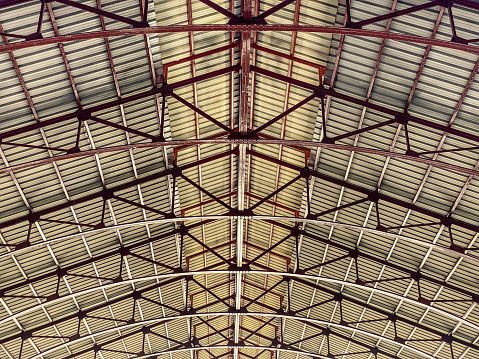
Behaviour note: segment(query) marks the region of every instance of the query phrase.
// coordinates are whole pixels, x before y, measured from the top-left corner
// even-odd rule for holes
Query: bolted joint
[[[134,300],[138,300],[142,298],[142,297],[141,293],[137,291],[133,291],[132,296],[132,297]]]
[[[344,298],[343,294],[341,293],[336,293],[334,296],[334,300],[338,302],[341,302]]]
[[[453,37],[452,36],[451,42],[453,42],[461,44],[467,44],[465,45],[469,44],[469,41],[467,39],[457,36]]]
[[[311,220],[315,220],[319,217],[318,216],[311,213],[309,213],[306,215],[306,219]]]
[[[175,166],[177,165],[172,165],[174,166],[170,169],[171,174],[174,178],[178,177],[182,175],[182,168]]]
[[[305,167],[300,170],[300,174],[302,178],[307,178],[313,174],[315,172],[313,171],[307,167]]]
[[[173,213],[169,213],[165,214],[164,218],[167,219],[177,218],[175,217],[177,216]]]
[[[85,121],[89,119],[91,115],[92,114],[88,111],[84,110],[81,110],[77,112],[77,117],[79,121]]]
[[[329,328],[325,328],[322,330],[322,334],[326,336],[329,336],[331,333],[331,329]]]
[[[243,134],[237,129],[234,129],[232,133],[229,134],[227,138],[232,141],[236,144],[241,144],[245,142],[241,140],[257,140],[260,138],[256,132],[250,130]],[[248,144],[252,142],[248,141]]]
[[[417,282],[421,279],[422,276],[419,271],[411,274],[411,278]]]
[[[286,313],[286,312],[282,306],[281,308],[280,308],[275,312],[279,315],[285,315]]]
[[[419,157],[419,153],[416,151],[409,149],[407,149],[405,154],[408,156],[413,157]]]
[[[355,284],[363,286],[367,285],[366,284],[364,281],[358,278],[355,280]]]
[[[376,230],[384,232],[387,232],[388,230],[387,228],[379,224],[376,226]]]
[[[394,323],[397,321],[397,315],[396,313],[392,313],[388,315],[388,320]]]
[[[59,298],[59,294],[57,293],[53,293],[55,294],[48,295],[46,299],[46,301],[51,301]]]
[[[371,349],[370,347],[370,351],[373,355],[377,355],[379,351],[380,350],[376,347],[372,347]]]
[[[299,236],[301,233],[302,232],[299,226],[300,225],[296,225],[292,227],[291,227],[290,231],[292,236]]]
[[[243,271],[247,272],[251,271],[251,268],[249,264],[246,264],[242,265],[239,269]]]
[[[26,340],[30,338],[32,338],[33,334],[33,332],[31,331],[24,331],[21,333],[21,337],[22,341]]]
[[[78,310],[77,316],[79,320],[83,320],[85,317],[86,319],[87,313],[84,313],[86,312],[80,310],[79,312]]]
[[[146,21],[141,21],[139,22],[135,22],[137,23],[133,24],[133,28],[148,28],[149,26],[148,22]]]
[[[105,228],[105,224],[102,222],[99,223],[95,225],[94,225],[93,229],[96,229],[94,230]]]
[[[449,216],[445,216],[447,217],[442,217],[440,221],[442,225],[448,228],[450,228],[452,224],[452,218]]]
[[[352,22],[349,22],[349,27],[353,29],[362,29],[362,28],[361,24],[356,23]]]
[[[246,208],[245,210],[244,208],[243,214],[246,216],[250,216],[250,217],[254,216],[254,214],[253,210],[249,209],[251,208]]]
[[[335,142],[332,138],[328,138],[326,135],[321,141],[321,143],[330,144],[334,144]]]
[[[229,308],[228,306],[228,313],[233,314],[239,313],[238,312],[238,311],[234,306],[230,306]]]
[[[183,236],[188,234],[189,230],[185,225],[181,225],[178,229],[178,233]]]
[[[96,352],[100,351],[101,350],[101,346],[96,344],[94,345],[93,346],[93,351]]]
[[[355,249],[349,251],[349,257],[356,259],[359,257],[359,251],[356,247]]]
[[[190,342],[192,347],[200,346],[200,344],[199,339],[193,336]]]
[[[63,277],[67,275],[67,270],[65,269],[63,269],[59,267],[56,270],[56,274],[58,278],[59,278]]]
[[[446,334],[448,335],[442,335],[442,341],[446,343],[451,344],[453,342],[453,338],[451,334]]]
[[[236,263],[230,263],[229,267],[228,265],[228,270],[231,271],[236,271],[240,270],[240,267],[237,266]]]
[[[398,124],[405,125],[408,123],[411,117],[407,112],[400,114],[395,116],[395,119]]]
[[[318,98],[322,98],[324,99],[326,97],[327,93],[326,88],[325,90],[324,86],[318,86],[314,93]]]
[[[235,308],[235,313],[245,314],[249,313],[248,312],[247,308],[242,306],[243,307],[240,307],[237,311]]]
[[[75,334],[69,337],[68,340],[69,341],[74,341],[79,339],[80,338],[80,334],[76,333],[78,334]]]
[[[192,315],[196,314],[196,310],[194,308],[190,308],[187,310],[182,311],[181,310],[180,315],[184,316],[188,315]]]
[[[423,297],[419,297],[418,300],[419,302],[428,306],[432,305],[431,304],[431,301]]]
[[[101,191],[101,195],[104,201],[108,200],[112,198],[114,193],[112,189],[109,189],[105,188]]]
[[[264,25],[268,24],[267,22],[264,18],[260,18],[254,17],[252,19],[252,23],[258,25]]]
[[[279,338],[274,337],[276,338],[270,339],[271,341],[271,345],[272,347],[276,347],[281,344],[279,340],[277,339]]]
[[[20,250],[25,248],[29,246],[30,246],[30,242],[27,240],[21,242],[16,245],[15,246],[15,250]]]
[[[460,246],[455,244],[451,244],[449,248],[454,251],[464,254],[466,250],[466,248]]]
[[[130,249],[122,246],[119,251],[120,255],[123,257],[130,254]]]
[[[40,219],[40,215],[35,213],[31,211],[30,212],[28,215],[28,220],[30,224],[32,224],[36,222]]]
[[[25,41],[37,40],[38,39],[43,39],[43,38],[42,34],[38,32],[38,33],[36,32],[34,33],[33,33],[25,37]]]
[[[66,153],[68,154],[72,154],[80,152],[80,148],[77,146],[75,146],[73,147],[69,149],[68,149]]]
[[[372,192],[368,194],[368,200],[371,202],[375,202],[375,203],[379,201],[379,195],[377,191],[373,192]]]

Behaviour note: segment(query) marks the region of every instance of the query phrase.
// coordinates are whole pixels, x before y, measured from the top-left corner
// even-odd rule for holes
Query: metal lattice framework
[[[479,177],[479,87],[476,75],[479,68],[479,2],[467,0],[367,1],[299,0],[272,1],[149,0],[4,0],[0,2],[0,151],[1,210],[0,217],[0,357],[14,359],[79,358],[280,358],[477,358],[479,354],[479,303],[477,191],[475,177]]]

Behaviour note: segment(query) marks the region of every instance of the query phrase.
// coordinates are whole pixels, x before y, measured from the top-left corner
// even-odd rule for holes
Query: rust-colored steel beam
[[[260,133],[262,131],[273,124],[277,122],[283,118],[297,109],[303,106],[318,96],[318,91],[314,90],[314,93],[306,98],[299,102],[295,105],[286,110],[282,113],[266,123],[262,125],[253,131],[252,132],[256,134]],[[259,72],[261,71],[257,71],[255,72]]]
[[[224,8],[218,5],[214,2],[210,0],[200,0],[201,2],[210,7],[216,11],[231,19],[235,19],[238,17],[237,16]]]
[[[418,36],[349,28],[308,25],[257,24],[251,23],[242,23],[244,24],[190,25],[154,26],[146,28],[122,29],[91,32],[59,36],[12,43],[6,45],[0,46],[0,52],[11,51],[19,49],[45,45],[50,44],[110,37],[127,36],[133,36],[146,34],[184,32],[202,32],[215,31],[219,32],[266,31],[290,31],[347,35],[360,36],[393,40],[449,48],[472,53],[479,54],[479,47],[472,45],[435,39],[425,38]]]
[[[475,225],[468,223],[449,217],[440,214],[418,206],[387,195],[370,190],[353,184],[349,182],[332,177],[325,174],[321,173],[283,161],[274,158],[248,149],[248,154],[261,158],[267,161],[281,165],[297,171],[305,175],[312,176],[317,178],[352,190],[359,193],[366,195],[370,198],[373,198],[382,201],[410,210],[414,211],[439,220],[443,223],[447,223],[476,232],[479,232],[479,227]]]
[[[34,222],[43,216],[59,210],[98,198],[109,198],[116,192],[129,188],[134,187],[140,184],[148,182],[152,180],[170,175],[178,176],[181,171],[207,163],[230,155],[234,153],[234,150],[222,153],[197,161],[178,167],[164,170],[160,172],[141,178],[130,181],[120,185],[109,188],[105,188],[101,191],[59,204],[30,214],[25,216],[21,216],[4,222],[0,223],[0,228],[4,228],[16,224],[26,221]]]
[[[322,77],[324,76],[326,69],[326,67],[307,60],[302,59],[292,55],[287,54],[267,48],[263,46],[261,46],[256,43],[252,43],[251,48],[269,53],[289,60],[307,65],[318,69],[319,73],[319,80],[321,85],[322,83]]]
[[[395,122],[400,123],[406,123],[410,122],[433,129],[444,132],[475,142],[479,142],[479,135],[468,133],[464,131],[454,129],[448,126],[440,124],[401,112],[379,105],[373,104],[369,102],[346,94],[340,93],[332,89],[322,88],[306,82],[275,73],[275,72],[252,66],[252,71],[260,73],[266,76],[314,91],[319,91],[318,96],[328,96],[369,108],[387,115],[394,117],[394,120],[390,120],[378,125],[371,126],[373,129],[387,124],[391,124]],[[344,138],[350,135],[356,134],[360,131],[365,132],[362,130],[357,130],[344,135],[338,136],[338,139]]]
[[[278,4],[267,10],[261,14],[256,18],[257,20],[261,19],[262,20],[285,7],[290,4],[296,1],[297,0],[283,0],[282,2]]]
[[[231,43],[231,44],[217,48],[207,51],[189,56],[185,58],[167,63],[163,64],[162,66],[163,68],[164,82],[167,82],[167,77],[168,69],[173,66],[201,58],[207,56],[224,51],[233,49],[237,47],[239,47],[239,43],[235,42]]]
[[[142,22],[127,18],[104,10],[86,5],[76,1],[68,0],[54,0],[57,2],[89,12],[110,18],[114,20],[132,25],[134,27],[144,27],[149,25]]]
[[[223,144],[234,145],[239,143],[273,145],[283,145],[303,151],[309,157],[310,150],[304,149],[308,147],[315,148],[326,148],[343,151],[367,153],[384,157],[389,157],[396,158],[407,161],[421,163],[454,171],[466,174],[473,177],[479,177],[479,172],[476,170],[442,162],[432,159],[417,157],[390,151],[386,151],[349,145],[334,144],[321,142],[286,140],[278,139],[260,134],[257,136],[268,139],[260,140],[254,138],[238,139],[217,139],[227,134],[223,133],[213,138],[202,139],[180,140],[138,143],[126,145],[108,147],[71,153],[64,155],[60,155],[49,158],[27,162],[9,167],[0,168],[0,174],[18,170],[18,169],[29,168],[42,165],[49,163],[63,161],[71,159],[113,152],[126,151],[137,148],[148,148],[170,146],[181,146],[176,149],[181,149],[195,145],[212,144]],[[464,150],[473,150],[475,147],[461,149]]]
[[[238,65],[201,75],[159,88],[155,88],[135,95],[129,96],[85,109],[79,112],[75,112],[50,119],[1,133],[0,134],[0,140],[18,135],[23,135],[27,132],[35,130],[51,125],[60,123],[80,117],[80,118],[85,119],[92,113],[107,109],[158,94],[167,93],[172,90],[189,85],[194,83],[239,70],[239,65]]]
[[[444,6],[445,2],[444,0],[434,0],[436,1],[427,2],[423,4],[410,7],[406,9],[393,12],[383,15],[375,17],[365,20],[357,22],[352,22],[351,25],[354,28],[361,28],[364,26],[377,22],[409,14],[426,9],[437,6]]]
[[[205,118],[228,133],[233,133],[233,130],[228,127],[207,114],[196,106],[185,100],[176,94],[172,92],[171,91],[169,95],[198,114]]]
[[[316,289],[329,294],[333,296],[334,300],[339,302],[346,301],[352,302],[356,305],[361,305],[362,302],[353,297],[336,292],[329,287],[318,286],[318,282],[316,285],[314,280],[317,276],[312,276],[310,277],[286,272],[278,273],[277,274],[283,277],[284,280],[294,280],[305,281],[305,285],[312,286]],[[409,325],[412,321],[411,320],[404,322],[403,318],[395,316],[391,317],[391,314],[381,309],[378,311],[376,307],[366,304],[367,308],[381,315],[381,318],[375,319],[377,321],[383,318],[396,321],[399,323],[402,322]],[[127,300],[134,296],[148,300],[148,298],[141,295],[147,291],[155,289],[158,284],[156,282],[155,285],[143,288],[135,293],[129,293],[123,296],[122,299],[116,298],[109,304],[118,303],[118,300]],[[170,283],[171,276],[175,278],[189,278],[196,273],[204,273],[204,269],[198,272],[180,273],[176,274],[172,273],[165,275],[165,281],[161,281],[161,284]],[[102,303],[101,305],[90,308],[76,316],[86,314],[90,317],[95,316],[89,313],[104,307]],[[271,310],[275,313],[282,314],[281,310],[265,306],[258,302],[260,306]],[[369,290],[373,291],[377,290],[376,288],[366,287],[365,286],[351,283],[352,285],[357,286],[364,287]],[[334,282],[340,284],[345,282],[331,279],[326,279],[326,282]],[[424,329],[435,335],[439,332],[429,331],[430,327],[425,326],[420,329]],[[293,314],[306,310],[309,308],[297,308],[295,313],[288,313]],[[164,305],[165,307],[181,313],[181,309],[174,308]],[[32,333],[41,329],[34,328],[29,332]],[[198,310],[207,308],[205,306],[194,308]],[[270,274],[275,272],[268,268],[266,269]],[[74,316],[64,320],[76,319],[76,317]],[[245,300],[249,302],[253,300],[245,297]],[[352,324],[351,322],[344,323],[345,325]],[[210,303],[209,306],[210,306],[218,303]],[[458,338],[457,341],[460,342],[462,339]],[[399,295],[396,299],[401,300]],[[297,316],[298,321],[302,318]],[[107,320],[111,320],[111,318],[104,318]],[[420,303],[424,306],[427,304]],[[220,271],[224,273],[228,271]],[[41,327],[44,329],[47,327]]]

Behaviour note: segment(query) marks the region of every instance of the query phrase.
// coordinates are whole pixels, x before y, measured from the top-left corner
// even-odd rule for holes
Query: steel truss
[[[360,231],[367,231],[403,240],[432,249],[439,250],[449,254],[453,254],[477,264],[477,258],[468,256],[437,245],[416,240],[412,238],[365,227],[354,226],[335,222],[320,221],[312,219],[301,219],[293,217],[259,216],[250,215],[242,216],[237,214],[231,215],[226,215],[213,216],[174,218],[162,220],[150,221],[106,227],[88,232],[84,232],[32,245],[34,249],[50,245],[65,240],[97,233],[101,231],[120,229],[126,227],[166,222],[183,221],[195,221],[196,223],[176,229],[158,236],[149,238],[130,245],[117,248],[66,267],[58,268],[39,276],[2,288],[1,294],[5,295],[10,291],[53,277],[61,277],[76,269],[101,259],[120,257],[120,264],[124,256],[132,255],[134,249],[172,236],[176,234],[185,235],[192,229],[223,219],[259,219],[289,230],[291,234],[286,238],[282,242],[292,237],[293,239],[300,235],[306,236],[317,242],[327,244],[344,251],[346,256],[353,258],[363,258],[390,267],[407,274],[416,281],[423,280],[448,288],[465,295],[477,303],[478,297],[475,293],[423,274],[411,270],[388,261],[379,259],[353,248],[323,238],[307,231],[301,230],[296,226],[290,226],[280,222],[284,221],[300,223],[313,223],[321,225],[343,227]],[[22,247],[15,251],[4,254],[2,259],[27,251],[30,247]],[[302,272],[314,269],[297,267],[297,271]],[[175,270],[177,269],[165,264],[160,264],[167,269]],[[230,260],[222,259],[225,265],[231,265]],[[209,248],[204,248],[208,251],[213,251]],[[357,281],[361,281],[358,275]]]
[[[318,220],[306,218],[277,216],[259,215],[250,214],[246,215],[236,214],[231,215],[225,214],[223,215],[197,216],[176,217],[145,221],[105,226],[100,228],[79,232],[79,233],[53,239],[25,246],[18,247],[18,248],[0,255],[1,260],[36,249],[80,237],[99,233],[107,231],[112,231],[125,228],[143,226],[152,224],[171,223],[179,221],[183,222],[196,221],[205,221],[205,223],[210,223],[215,221],[227,219],[228,220],[237,219],[241,217],[248,220],[276,221],[278,225],[285,226],[278,223],[282,221],[300,223],[309,223],[315,225],[331,227],[345,228],[357,231],[362,231],[377,234],[383,236],[397,239],[453,256],[457,258],[462,258],[474,263],[479,263],[479,258],[470,254],[466,254],[441,245],[420,240],[407,236],[380,230],[373,228],[353,225],[346,223]],[[332,208],[331,212],[344,208],[344,206],[341,208]],[[465,251],[470,250],[474,250],[474,248],[466,248]],[[300,232],[301,235],[307,232]],[[168,235],[175,234],[170,232]],[[141,245],[134,245],[136,247]],[[352,203],[357,204],[357,202]]]
[[[79,107],[79,111],[0,133],[0,144],[12,146],[34,147],[58,154],[45,159],[0,169],[0,173],[12,173],[19,169],[105,153],[143,148],[175,146],[175,163],[163,171],[85,196],[0,223],[0,229],[25,223],[28,228],[26,239],[9,241],[2,245],[13,250],[0,255],[3,259],[71,239],[126,227],[165,223],[176,224],[173,230],[126,246],[122,246],[70,266],[55,268],[41,275],[1,288],[0,298],[19,297],[12,292],[50,278],[56,278],[56,285],[48,296],[28,296],[43,302],[2,319],[0,323],[18,319],[25,314],[86,293],[142,281],[161,280],[155,284],[51,322],[0,340],[0,344],[21,339],[21,344],[35,337],[38,331],[69,321],[78,321],[78,329],[85,318],[99,318],[90,313],[115,303],[133,299],[133,314],[138,300],[148,300],[144,293],[178,281],[194,282],[216,299],[199,308],[175,308],[156,302],[159,307],[175,311],[179,315],[147,321],[137,321],[134,317],[124,325],[82,337],[79,331],[67,337],[57,337],[68,341],[61,345],[44,351],[32,358],[38,358],[75,343],[118,330],[119,337],[83,350],[83,353],[107,350],[107,345],[138,333],[143,334],[143,344],[152,327],[175,320],[201,320],[196,324],[208,325],[214,332],[203,338],[190,337],[186,344],[168,337],[177,347],[158,353],[133,353],[138,358],[151,358],[158,355],[188,350],[193,351],[204,350],[217,359],[209,350],[220,348],[229,349],[237,359],[243,347],[267,351],[283,351],[320,358],[326,357],[297,349],[293,344],[262,336],[259,329],[248,334],[271,340],[271,346],[247,345],[241,320],[244,316],[280,318],[299,321],[318,330],[317,336],[327,337],[329,358],[353,354],[349,353],[334,354],[329,351],[329,336],[336,336],[365,347],[365,353],[397,358],[379,347],[366,346],[359,340],[334,331],[330,327],[368,336],[428,358],[435,358],[410,346],[413,341],[397,336],[396,326],[403,324],[422,329],[433,337],[424,341],[440,341],[450,345],[459,344],[479,351],[479,346],[457,336],[442,332],[310,281],[315,281],[357,288],[413,304],[479,331],[479,326],[433,305],[438,301],[421,296],[420,281],[451,289],[458,296],[448,301],[479,303],[477,293],[376,257],[360,250],[320,237],[300,227],[301,223],[344,228],[377,234],[405,241],[475,263],[479,261],[472,253],[477,249],[454,244],[452,226],[479,233],[479,227],[347,182],[313,170],[306,165],[312,148],[322,148],[367,153],[435,166],[477,177],[478,171],[429,159],[428,155],[447,151],[417,153],[408,140],[408,149],[405,154],[338,144],[341,140],[383,127],[397,124],[423,127],[475,143],[456,152],[479,149],[479,136],[371,103],[322,85],[324,67],[294,56],[260,46],[255,41],[258,32],[270,31],[314,32],[371,37],[443,47],[479,54],[479,47],[471,45],[479,39],[466,39],[456,32],[452,11],[459,6],[479,10],[479,4],[469,0],[433,1],[404,10],[358,22],[351,18],[348,0],[344,27],[333,27],[267,24],[266,17],[295,1],[283,1],[262,14],[252,14],[252,1],[243,0],[242,15],[238,16],[208,0],[201,1],[230,19],[229,23],[217,25],[147,26],[148,2],[140,2],[139,19],[132,19],[70,0],[55,0],[60,3],[126,24],[133,28],[107,31],[103,23],[103,31],[42,38],[41,29],[44,11],[51,8],[50,1],[41,1],[38,26],[35,33],[23,35],[0,32],[5,44],[0,47],[0,52],[8,52],[14,64],[13,50],[79,40],[176,32],[215,31],[231,33],[230,44],[196,55],[190,40],[191,56],[163,66],[164,83],[147,91],[86,109]],[[329,138],[324,125],[322,142],[293,141],[268,137],[264,130],[311,101],[320,100],[325,125],[324,101],[332,98],[371,109],[390,118],[379,124]],[[173,236],[185,238],[202,243],[191,235],[190,230],[224,219],[237,221],[237,234],[227,245],[236,245],[235,257],[225,257],[203,243],[203,253],[213,254],[219,261],[199,271],[191,271],[137,255],[133,250]],[[244,296],[244,275],[250,273],[281,277],[280,283],[296,282],[327,294],[339,305],[341,316],[340,323],[296,316],[310,308],[291,309],[291,297],[286,308],[272,308],[258,301],[275,287],[266,288],[260,297],[253,299]],[[277,194],[297,181],[304,181],[307,189],[310,179],[317,179],[351,190],[365,198],[318,213],[308,213],[306,218],[298,218],[298,210],[292,210],[297,217],[259,216],[253,212],[258,207],[268,203],[289,209],[288,205],[277,202]],[[27,136],[50,126],[78,121],[80,131],[82,124],[92,122],[142,137],[147,142],[84,151],[79,149],[79,134],[72,140],[73,146],[68,148],[26,145],[14,142],[18,136]],[[241,74],[240,116],[238,127],[222,123],[198,108],[194,89],[195,103],[190,103],[175,94],[176,89],[227,74],[233,78],[235,72]],[[201,199],[197,206],[213,203],[218,206],[218,216],[195,216],[177,215],[174,191],[170,193],[171,211],[163,211],[121,197],[118,192],[159,178],[172,179],[174,189],[180,180],[196,188]],[[248,88],[253,85],[256,73],[312,91],[311,95],[261,126],[254,129],[250,117],[252,102]],[[442,7],[450,15],[452,41],[366,30],[361,28],[373,23],[402,16],[433,7]],[[295,272],[277,272],[256,262],[260,257],[273,254],[275,247],[292,240],[297,245],[300,236],[342,250],[343,256],[308,267],[301,266],[301,255],[297,252]],[[169,98],[175,99],[225,132],[219,137],[179,141],[165,140],[164,129],[165,101]],[[449,230],[451,244],[447,247],[397,234],[393,231],[409,226],[388,227],[378,208],[378,203],[386,203],[428,216],[432,221],[417,226],[443,226]],[[155,98],[161,120],[157,133],[148,133],[102,119],[94,113],[146,98]],[[234,156],[238,158],[238,190],[217,196],[184,175],[185,170]],[[253,157],[298,172],[298,177],[263,198],[247,191],[247,167]],[[115,278],[101,278],[109,283],[65,296],[58,294],[62,278],[75,275],[74,270],[107,258],[119,263],[120,271]],[[304,82],[263,69],[250,62],[252,51],[264,51],[317,68],[319,72],[319,85]],[[243,257],[243,246],[247,245],[245,233],[250,220],[259,220],[290,231],[289,235],[250,261]],[[393,323],[396,335],[393,339],[353,327],[354,323],[343,321],[343,303],[359,304],[380,316],[375,321],[387,321]],[[377,228],[320,220],[322,216],[365,202],[376,204]],[[104,219],[107,204],[117,200],[139,209],[162,215],[164,219],[106,226]],[[103,205],[96,223],[64,222],[49,217],[58,211],[95,199],[102,199]],[[30,243],[30,234],[34,225],[43,221],[92,228],[73,235],[36,243]],[[234,52],[237,47],[241,55],[241,62],[211,73],[195,76],[193,60],[224,51]],[[201,144],[229,144],[229,151],[180,166],[175,165],[182,148]],[[357,278],[354,283],[305,273],[345,259],[353,260]],[[303,167],[261,154],[252,149],[252,145],[269,145],[288,146],[304,153],[306,166]],[[124,261],[132,257],[154,264],[169,272],[143,278],[123,279],[121,270]],[[195,280],[194,275],[229,274],[236,287],[234,294],[221,299],[209,288]],[[363,280],[361,276],[361,260],[377,263],[400,272],[404,276],[374,281]],[[379,289],[374,285],[383,281],[399,281],[407,278],[416,281],[419,297],[414,299]],[[184,62],[192,62],[192,78],[176,83],[166,83],[168,67]],[[203,317],[227,316],[232,324],[225,335],[203,320]],[[228,345],[202,345],[199,340],[210,339],[215,335],[221,335]],[[217,304],[224,304],[228,312],[200,312]],[[21,4],[29,0],[8,0],[0,3],[0,8]],[[248,312],[245,308],[252,304],[260,306],[262,313]],[[121,334],[122,329],[141,327],[132,333]],[[240,42],[231,41],[235,32],[242,34]],[[20,38],[24,41],[8,43],[7,37]],[[238,207],[232,208],[232,198],[237,198]],[[250,205],[250,198],[259,201]],[[67,65],[66,54],[61,53]]]
[[[95,316],[94,312],[120,302],[134,299],[133,308],[135,308],[137,300],[143,299],[147,300],[147,293],[180,280],[185,279],[200,284],[193,279],[193,275],[218,274],[238,274],[240,279],[242,274],[259,274],[281,276],[280,282],[287,282],[291,280],[331,295],[331,300],[340,303],[350,303],[366,307],[380,316],[376,320],[384,320],[393,322],[395,328],[402,323],[415,326],[429,333],[435,337],[430,340],[437,340],[436,336],[450,342],[468,346],[475,349],[479,349],[477,346],[457,337],[451,336],[424,325],[415,323],[415,321],[402,317],[331,289],[314,283],[308,280],[318,280],[325,283],[332,283],[354,287],[417,305],[427,310],[431,310],[457,322],[478,329],[476,325],[451,314],[431,306],[431,302],[424,301],[420,298],[416,300],[391,293],[358,282],[352,283],[318,276],[295,273],[280,273],[266,269],[266,271],[260,271],[250,270],[249,267],[257,265],[261,268],[259,264],[250,262],[247,269],[241,270],[214,270],[208,269],[196,272],[183,272],[177,269],[172,273],[144,278],[125,280],[115,278],[111,279],[111,283],[101,287],[93,287],[82,292],[61,297],[57,294],[48,297],[46,302],[13,315],[1,321],[14,320],[37,309],[52,305],[64,300],[99,290],[121,285],[157,279],[164,279],[162,281],[108,301],[69,316],[55,320],[50,323],[39,326],[31,330],[0,340],[0,344],[8,343],[13,340],[34,338],[36,332],[41,331],[51,326],[74,321],[78,321],[77,333],[71,336],[69,340],[75,340],[79,337],[80,325],[83,319],[89,317],[99,319],[102,317]],[[212,305],[223,303],[228,310],[238,311],[234,315],[238,316],[246,311],[245,306],[237,310],[226,303],[224,298],[217,297],[210,289],[204,287],[202,288],[218,299],[205,306],[195,308],[194,313],[200,310],[204,310]],[[263,307],[271,313],[271,311],[281,314],[284,310],[265,306],[258,302],[258,298],[252,299],[241,297],[249,302],[246,307],[254,303]],[[185,312],[183,308],[176,308],[155,302],[159,307],[163,306],[180,314]],[[310,308],[295,308],[295,312],[287,311],[290,315],[302,318],[295,315]],[[405,339],[395,336],[394,341],[400,343],[405,343]],[[345,327],[352,323],[341,320],[339,324]],[[57,271],[58,278],[67,274],[62,271]],[[343,310],[341,306],[341,318],[343,318]],[[136,323],[133,315],[131,322]],[[123,248],[123,253],[127,252]]]
[[[316,282],[320,282],[336,284],[357,288],[370,292],[390,297],[399,301],[403,301],[437,313],[479,331],[479,326],[471,322],[439,308],[433,306],[429,303],[400,295],[374,287],[359,283],[346,281],[322,276],[285,272],[262,270],[218,270],[177,272],[137,278],[123,279],[120,281],[116,281],[69,294],[60,296],[40,304],[38,304],[11,315],[0,320],[0,325],[12,320],[18,319],[22,316],[38,309],[90,293],[115,287],[134,283],[157,280],[168,280],[174,278],[190,278],[195,275],[224,274],[254,274],[272,276],[280,276],[288,280],[295,280],[303,282],[300,280],[312,280]],[[311,285],[309,283],[304,285]]]
[[[50,38],[38,39],[4,45],[0,47],[0,52],[12,51],[25,48],[53,44],[101,38],[106,38],[124,36],[129,36],[178,32],[210,32],[214,31],[219,32],[235,32],[248,31],[255,32],[268,31],[309,32],[360,36],[385,39],[443,47],[472,53],[479,54],[479,48],[474,45],[432,39],[409,35],[405,35],[375,31],[358,29],[304,25],[291,25],[257,24],[246,23],[231,25],[226,24],[212,25],[183,25],[159,26],[144,28],[113,30],[59,36]]]
[[[29,359],[39,359],[56,351],[82,341],[95,338],[97,336],[103,335],[117,331],[140,326],[139,330],[123,335],[126,337],[141,333],[149,333],[142,328],[146,327],[151,330],[151,326],[156,326],[164,322],[168,322],[179,319],[224,316],[238,316],[243,317],[256,316],[270,318],[280,318],[299,321],[303,323],[310,324],[315,328],[321,331],[318,335],[323,335],[327,336],[334,335],[343,336],[329,328],[351,330],[359,334],[378,339],[408,350],[425,358],[432,359],[436,358],[405,343],[372,333],[359,329],[350,327],[340,324],[317,319],[303,318],[284,313],[264,313],[266,312],[250,313],[242,311],[238,313],[231,312],[227,313],[221,312],[197,313],[187,313],[172,317],[160,318],[152,320],[140,321],[133,323],[126,324],[79,338],[70,341],[47,350],[32,357]],[[369,347],[369,352],[378,353],[393,359],[395,356],[376,347],[376,349]],[[198,338],[191,338],[190,342],[184,344],[185,349],[195,348]],[[79,355],[92,351],[89,348],[74,355]],[[97,344],[94,351],[101,351],[102,344]],[[232,342],[230,346],[239,348],[241,344]],[[278,343],[284,349],[288,348],[288,344]],[[110,344],[122,338],[115,338],[106,344]],[[296,352],[309,355],[310,353],[298,350]],[[277,339],[271,339],[273,344],[277,343]],[[447,336],[439,340],[448,340]],[[72,358],[74,356],[69,356],[64,359]],[[365,347],[367,345],[359,344]],[[435,337],[432,341],[437,340]]]
[[[394,158],[414,162],[421,163],[462,173],[475,177],[479,177],[479,171],[431,159],[412,156],[400,153],[356,146],[319,142],[290,140],[272,139],[236,139],[221,138],[217,139],[179,140],[153,142],[149,143],[136,143],[128,145],[97,148],[98,149],[79,151],[71,154],[59,155],[48,158],[15,165],[8,167],[0,168],[0,174],[13,172],[21,169],[30,168],[56,162],[70,160],[82,157],[88,157],[105,153],[128,151],[136,149],[175,146],[180,149],[189,146],[212,144],[224,144],[237,145],[243,143],[249,145],[271,145],[284,146],[294,148],[324,148],[343,151],[373,154],[378,156]]]

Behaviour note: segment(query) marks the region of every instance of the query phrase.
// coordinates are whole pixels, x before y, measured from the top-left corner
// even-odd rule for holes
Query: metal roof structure
[[[468,0],[273,0],[119,0],[0,0],[0,12],[0,359],[101,359],[132,358],[207,359],[400,358],[479,359],[479,186],[475,177],[479,177],[479,2]]]

